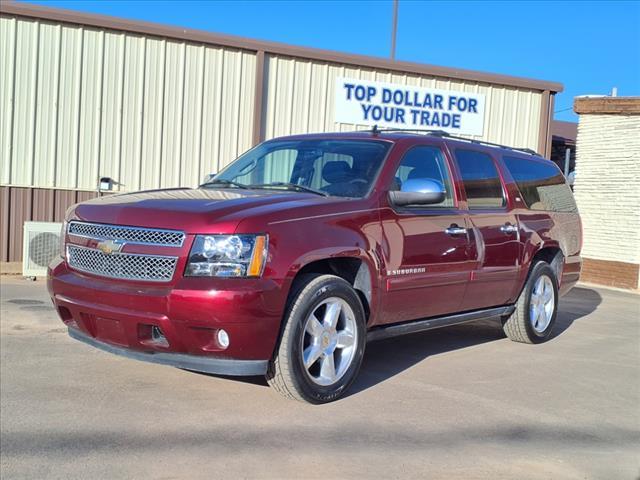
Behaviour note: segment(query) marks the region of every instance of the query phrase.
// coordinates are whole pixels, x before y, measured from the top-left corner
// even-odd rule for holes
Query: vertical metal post
[[[570,172],[570,165],[571,149],[566,147],[565,153],[564,174],[567,178]]]
[[[262,49],[256,52],[256,74],[254,86],[254,105],[253,116],[252,139],[252,146],[255,146],[264,140],[264,97],[265,61],[265,53]]]
[[[390,56],[391,60],[395,60],[396,46],[397,26],[398,10],[398,6],[399,0],[393,0],[393,16],[392,23],[391,46],[391,52]]]

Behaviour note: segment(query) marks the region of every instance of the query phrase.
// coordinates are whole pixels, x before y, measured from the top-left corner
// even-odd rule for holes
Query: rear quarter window
[[[555,164],[537,160],[503,156],[505,165],[518,186],[523,200],[530,210],[577,213],[577,207],[572,192],[563,175]]]

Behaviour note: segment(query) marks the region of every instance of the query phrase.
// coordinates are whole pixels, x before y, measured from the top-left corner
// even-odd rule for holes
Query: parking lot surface
[[[51,307],[43,281],[32,283],[17,277],[2,277],[0,383],[1,409],[1,478],[367,478],[517,478],[636,479],[640,472],[640,295],[600,289],[576,288],[562,301],[554,338],[546,344],[535,346],[514,343],[504,338],[497,324],[488,322],[458,326],[369,344],[360,376],[348,397],[329,405],[313,406],[282,399],[259,378],[240,380],[198,374],[113,356],[70,339]]]

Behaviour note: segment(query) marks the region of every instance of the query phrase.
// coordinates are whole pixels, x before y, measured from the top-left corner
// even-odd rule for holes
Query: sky
[[[517,1],[421,1],[399,0],[396,59],[560,82],[566,89],[555,98],[555,120],[578,121],[572,109],[574,96],[590,94],[609,94],[615,86],[620,96],[640,95],[640,1]],[[391,45],[392,0],[368,1],[257,1],[109,1],[64,1],[52,0],[31,2],[49,6],[129,18],[291,44],[389,58]]]

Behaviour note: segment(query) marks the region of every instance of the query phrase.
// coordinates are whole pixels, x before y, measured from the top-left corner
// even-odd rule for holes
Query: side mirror
[[[409,179],[403,183],[400,191],[390,191],[389,196],[391,203],[397,206],[422,205],[431,205],[440,203],[445,200],[446,192],[442,183],[435,180],[427,179]]]
[[[205,175],[202,182],[201,182],[202,184],[207,183],[213,180],[216,175],[216,173],[210,173]]]

